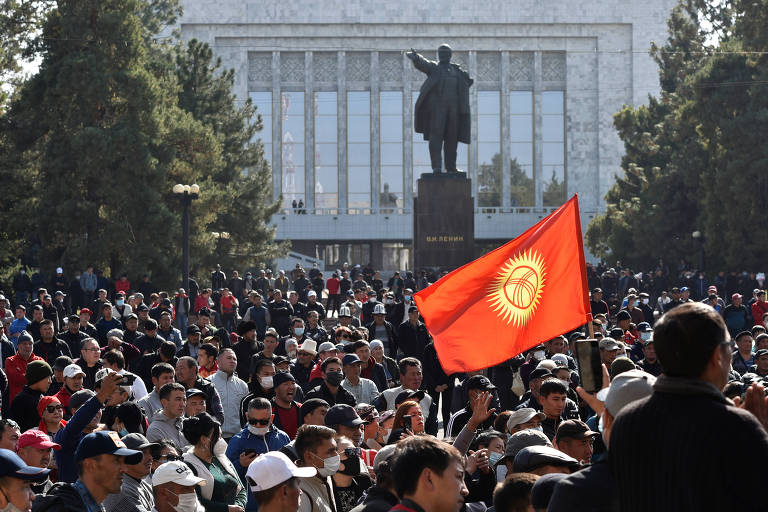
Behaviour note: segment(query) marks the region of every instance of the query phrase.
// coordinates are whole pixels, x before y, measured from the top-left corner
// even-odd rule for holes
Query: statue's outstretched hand
[[[409,52],[406,52],[406,56],[413,61],[415,61],[417,57],[417,54],[413,48],[411,48]]]

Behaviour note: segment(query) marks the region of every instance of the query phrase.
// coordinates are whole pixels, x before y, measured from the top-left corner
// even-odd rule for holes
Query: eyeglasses
[[[158,460],[170,462],[173,461],[177,461],[182,460],[182,458],[176,455],[172,454],[168,454],[158,457]]]
[[[57,411],[61,411],[62,410],[62,406],[60,405],[50,405],[46,406],[46,412],[51,413],[53,413]]]
[[[247,422],[251,425],[268,425],[270,420],[268,419],[261,419],[249,418]]]
[[[353,447],[349,448],[345,448],[342,452],[348,457],[361,457],[362,452],[361,448]]]
[[[100,349],[98,348],[85,348],[81,350],[92,352],[100,352]]]

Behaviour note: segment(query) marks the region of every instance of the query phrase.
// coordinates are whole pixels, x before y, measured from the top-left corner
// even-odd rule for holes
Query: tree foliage
[[[170,190],[175,183],[198,183],[202,192],[192,206],[191,247],[192,267],[206,268],[217,260],[228,265],[251,266],[268,261],[283,249],[273,242],[273,231],[266,223],[276,208],[268,194],[270,173],[260,145],[250,142],[261,127],[249,102],[240,107],[232,94],[233,74],[220,68],[206,45],[195,42],[186,47],[155,43],[150,35],[161,26],[172,23],[178,13],[176,0],[63,0],[47,15],[38,44],[44,57],[39,72],[23,85],[2,122],[0,172],[10,177],[6,196],[12,205],[3,217],[3,231],[12,240],[22,240],[43,267],[81,268],[90,262],[114,275],[125,272],[135,276],[149,271],[158,285],[175,286],[180,274],[181,206]],[[14,258],[13,245],[4,256]],[[229,232],[229,239],[216,233]]]

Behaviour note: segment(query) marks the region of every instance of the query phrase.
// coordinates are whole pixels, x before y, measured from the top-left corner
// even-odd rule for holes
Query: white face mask
[[[368,302],[372,303],[376,301],[376,297],[370,297],[368,300]]]
[[[565,388],[569,388],[570,384],[570,382],[569,380],[561,379],[559,380],[567,387]]]
[[[390,429],[385,429],[385,431],[382,437],[382,438],[386,444],[387,443],[392,431],[391,427]]]
[[[176,506],[172,506],[176,512],[198,512],[198,502],[197,498],[196,493],[188,493],[179,495],[169,491],[172,494],[176,495],[178,499],[178,503]]]
[[[248,427],[249,432],[255,435],[262,436],[266,435],[269,429],[269,427],[258,427],[249,424]]]
[[[334,474],[338,471],[340,464],[340,458],[339,454],[334,456],[322,459],[324,464],[324,468],[317,468],[318,474],[323,477],[327,477]]]
[[[533,353],[534,358],[541,361],[545,359],[545,352],[541,350],[538,350]]]
[[[297,351],[295,350],[290,350],[292,351],[287,351],[287,354],[290,359],[296,359],[297,355]]]
[[[651,339],[652,333],[653,332],[644,332],[642,333],[641,334],[641,339],[644,341]]]
[[[643,298],[642,301],[642,303],[647,305],[648,303],[649,305],[649,298]]]
[[[271,376],[268,376],[264,377],[260,377],[259,382],[260,380],[260,385],[265,389],[271,389],[273,386],[273,377]]]
[[[219,438],[214,446],[213,450],[213,454],[216,456],[220,456],[225,454],[228,445],[227,444],[223,439]]]

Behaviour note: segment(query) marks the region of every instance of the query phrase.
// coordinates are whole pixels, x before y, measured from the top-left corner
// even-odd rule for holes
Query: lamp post
[[[172,191],[181,202],[183,207],[182,226],[182,282],[184,290],[188,293],[189,287],[189,247],[190,211],[191,202],[199,197],[199,187],[197,184],[187,185],[177,184],[173,186]]]
[[[704,272],[704,266],[705,262],[704,261],[705,257],[704,252],[704,246],[705,238],[702,232],[697,230],[692,233],[692,237],[699,245],[700,252],[699,259],[699,270]]]

